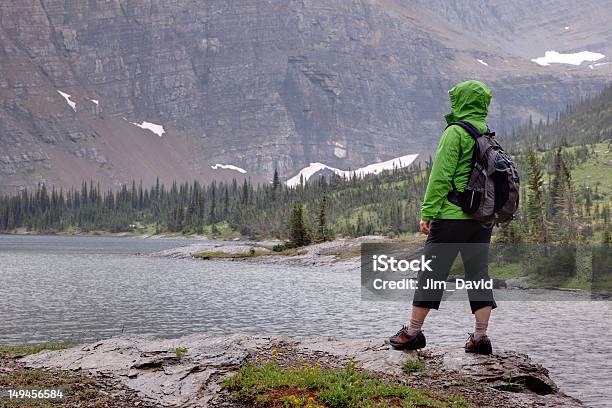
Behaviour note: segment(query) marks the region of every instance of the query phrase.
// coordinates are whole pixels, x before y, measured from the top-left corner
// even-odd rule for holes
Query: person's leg
[[[416,288],[414,293],[412,305],[417,308],[438,309],[444,292],[444,288],[442,284],[445,283],[453,263],[457,256],[459,249],[456,239],[461,236],[463,230],[461,221],[457,220],[436,220],[431,223],[430,230],[423,252],[424,257],[429,263],[430,270],[422,270],[418,272],[417,277]]]
[[[442,287],[431,287],[436,282],[445,282],[453,262],[458,252],[458,247],[452,243],[461,229],[461,225],[454,220],[436,220],[430,224],[430,231],[424,249],[425,260],[432,260],[429,264],[431,271],[420,271],[417,276],[417,288],[414,293],[412,310],[410,319],[395,336],[389,337],[389,342],[394,348],[403,349],[417,349],[425,346],[426,342],[421,329],[426,317],[431,309],[438,309],[444,292]]]
[[[472,312],[474,315],[479,309],[486,308],[495,309],[497,306],[494,299],[492,290],[484,288],[484,284],[490,281],[490,277],[488,273],[488,259],[489,245],[492,229],[482,227],[477,221],[471,221],[469,227],[471,233],[469,239],[461,245],[460,251],[465,273],[465,279],[481,286],[477,289],[468,289],[468,295]],[[491,313],[483,312],[480,320]]]
[[[492,306],[486,306],[479,309],[474,312],[475,319],[474,340],[477,341],[487,334],[486,333],[492,310]]]
[[[491,305],[480,308],[474,312],[475,320],[475,329],[474,333],[471,333],[469,338],[465,345],[465,351],[469,353],[474,353],[488,355],[492,353],[492,346],[489,338],[486,333],[492,309]]]
[[[471,281],[475,284],[483,285],[490,280],[488,272],[488,256],[490,237],[492,232],[490,228],[484,228],[475,222],[471,227],[473,234],[468,242],[462,245],[461,252],[462,259],[465,271],[466,280]],[[493,293],[491,289],[486,289],[481,286],[481,288],[468,290],[468,295],[470,302],[470,306],[475,318],[474,328],[474,332],[466,344],[465,351],[482,354],[491,354],[492,350],[491,343],[486,334],[492,310],[497,307],[493,297]]]
[[[423,307],[413,306],[412,309],[410,320],[406,322],[405,326],[407,334],[411,336],[417,335],[421,330],[423,324],[428,314],[431,309]]]

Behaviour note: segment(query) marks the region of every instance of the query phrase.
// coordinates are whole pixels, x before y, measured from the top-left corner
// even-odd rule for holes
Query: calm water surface
[[[235,262],[214,262],[153,258],[135,255],[190,244],[185,240],[86,237],[0,236],[0,344],[68,340],[75,342],[96,340],[122,334],[153,334],[163,336],[178,336],[196,332],[221,333],[247,332],[261,334],[326,335],[357,337],[385,337],[395,332],[407,316],[410,305],[390,302],[361,302],[359,274],[320,268],[266,266]],[[554,379],[564,391],[596,407],[611,406],[609,392],[612,388],[612,345],[611,330],[612,302],[558,302],[501,302],[494,313],[489,332],[495,347],[525,352],[549,369]],[[446,302],[439,312],[433,312],[424,328],[431,344],[462,346],[472,323],[468,303]]]

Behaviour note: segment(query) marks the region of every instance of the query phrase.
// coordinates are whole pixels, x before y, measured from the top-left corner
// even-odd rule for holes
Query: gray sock
[[[485,335],[488,327],[488,321],[481,322],[479,321],[475,321],[475,325],[474,340],[478,340]]]
[[[411,319],[406,323],[405,327],[405,331],[411,336],[414,336],[420,332],[423,324],[425,320],[421,320]]]

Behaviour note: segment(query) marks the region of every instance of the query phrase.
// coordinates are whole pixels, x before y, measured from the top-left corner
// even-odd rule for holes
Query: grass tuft
[[[463,398],[458,396],[449,396],[448,399],[451,408],[469,408],[470,406],[468,402]]]
[[[170,351],[175,354],[177,358],[182,359],[184,355],[188,352],[188,349],[183,347],[179,347],[175,348],[170,350]]]
[[[411,373],[418,372],[422,371],[425,367],[425,365],[423,361],[419,360],[410,360],[405,362],[402,368],[404,372],[409,374]]]

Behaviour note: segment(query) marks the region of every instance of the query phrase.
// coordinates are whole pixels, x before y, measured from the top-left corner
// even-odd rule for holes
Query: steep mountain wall
[[[443,124],[441,117],[448,108],[446,91],[454,82],[477,77],[489,83],[495,92],[491,123],[505,130],[525,118],[555,112],[579,96],[596,92],[611,74],[610,66],[541,67],[529,61],[529,55],[512,50],[506,34],[483,35],[491,22],[502,21],[501,29],[518,23],[503,17],[512,11],[499,0],[486,8],[483,2],[412,2],[401,0],[207,0],[99,0],[68,2],[61,0],[21,0],[0,3],[0,191],[11,191],[42,182],[56,186],[78,185],[83,178],[99,179],[104,185],[115,186],[135,178],[145,181],[225,178],[242,175],[230,170],[212,170],[215,163],[239,165],[254,179],[270,178],[275,166],[287,178],[313,160],[346,169],[411,153],[431,153]],[[605,13],[593,6],[581,17],[582,33],[566,40],[608,55],[609,43],[601,42],[610,29],[589,27],[594,17]],[[557,7],[560,1],[546,1],[534,16],[520,14],[521,42],[548,29],[537,22],[543,11],[557,9],[574,18],[570,7]],[[164,127],[162,137],[132,124],[147,121]],[[70,95],[74,110],[58,90]],[[546,21],[551,27],[562,20]]]

